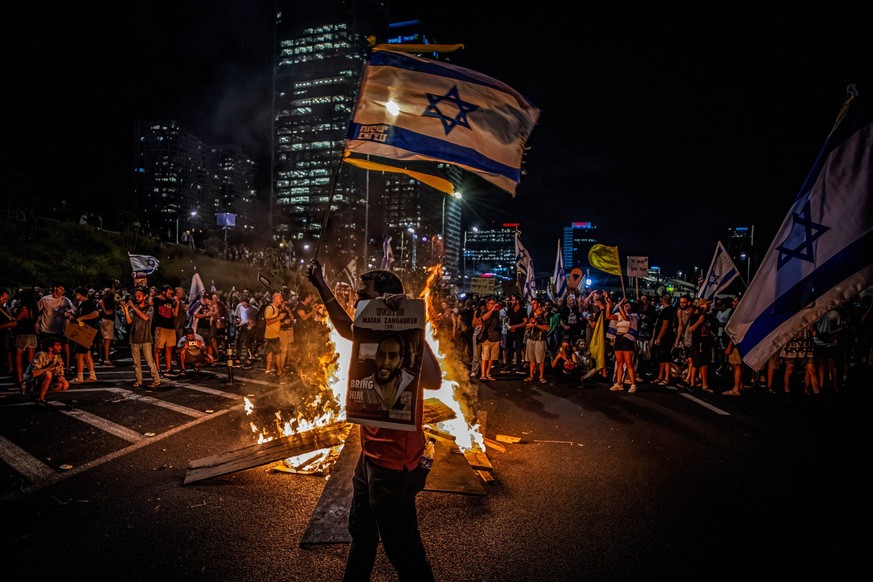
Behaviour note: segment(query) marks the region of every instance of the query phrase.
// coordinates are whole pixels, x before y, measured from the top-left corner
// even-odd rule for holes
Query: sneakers
[[[636,385],[635,384],[631,384],[629,389],[628,392],[629,393],[631,394],[636,393],[637,389]]]
[[[618,384],[614,384],[610,389],[610,391],[623,391],[624,389],[622,385]]]
[[[264,373],[266,375],[272,375],[274,373],[272,369],[267,369],[269,370],[265,370]]]

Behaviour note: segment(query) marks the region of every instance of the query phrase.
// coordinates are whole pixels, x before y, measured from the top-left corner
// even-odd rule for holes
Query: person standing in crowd
[[[237,333],[235,349],[237,357],[240,361],[243,368],[250,368],[252,365],[252,360],[255,348],[254,339],[254,333],[258,310],[252,303],[248,293],[244,291],[243,295],[234,310],[234,317],[236,324]]]
[[[282,366],[281,353],[281,311],[283,303],[283,297],[281,293],[277,291],[272,293],[272,300],[265,308],[264,316],[266,325],[264,337],[265,369],[265,374],[275,374],[280,379],[284,371]]]
[[[523,380],[527,382],[535,380],[535,371],[539,370],[539,383],[547,383],[544,373],[545,369],[546,347],[546,335],[549,329],[549,324],[547,317],[538,298],[531,298],[529,302],[531,307],[531,312],[525,321],[526,358],[529,363],[529,375]]]
[[[100,316],[96,304],[89,298],[87,290],[83,287],[77,287],[74,292],[77,303],[76,311],[72,321],[82,323],[95,330],[95,340]],[[91,346],[83,346],[75,342],[73,348],[76,358],[76,378],[71,382],[78,384],[97,381]],[[84,369],[87,364],[89,372],[89,377],[84,379]]]
[[[9,305],[10,295],[8,289],[0,289],[0,353],[0,359],[2,368],[6,374],[11,375],[15,373],[15,342],[13,332],[17,323]]]
[[[69,383],[65,377],[64,361],[61,357],[62,343],[56,338],[50,337],[45,341],[43,350],[37,353],[25,373],[25,381],[33,384],[34,390],[38,394],[36,404],[40,406],[47,406],[46,396],[48,392],[55,392],[66,391],[69,387]]]
[[[472,326],[472,355],[470,371],[470,377],[476,377],[480,370],[481,366],[481,359],[482,327],[481,325],[482,317],[487,310],[487,303],[485,299],[482,299],[477,302],[476,308],[473,313]],[[479,325],[475,324],[478,320]]]
[[[623,391],[624,378],[625,372],[630,380],[629,393],[635,393],[637,389],[634,367],[635,337],[637,328],[637,322],[635,314],[630,313],[630,307],[626,297],[618,301],[615,312],[605,311],[605,316],[608,320],[615,321],[614,358],[615,369],[614,374],[614,383],[610,391]]]
[[[280,326],[279,330],[280,338],[280,352],[281,366],[285,373],[288,373],[289,368],[296,367],[292,363],[292,353],[295,341],[294,328],[295,323],[292,303],[292,299],[285,299],[283,294],[283,303],[280,310]],[[324,312],[324,308],[322,304],[317,304],[314,309],[316,321]]]
[[[676,341],[676,333],[674,329],[675,310],[672,304],[672,297],[668,294],[663,294],[661,298],[661,308],[658,314],[653,335],[653,348],[656,361],[658,365],[658,372],[657,385],[666,386],[672,384],[672,350]]]
[[[715,331],[718,325],[717,321],[710,311],[710,300],[703,298],[699,298],[691,313],[689,321],[689,329],[691,337],[691,343],[687,382],[689,388],[693,388],[699,379],[701,387],[705,392],[714,393],[709,384],[709,367],[712,361],[712,352],[715,342]]]
[[[111,352],[111,348],[115,333],[116,302],[114,289],[109,288],[105,288],[101,297],[97,303],[97,307],[100,314],[99,324],[99,328],[101,336],[98,363],[103,366],[113,366],[110,358]]]
[[[525,361],[525,353],[524,342],[526,311],[522,303],[521,297],[516,293],[511,293],[508,298],[509,304],[507,308],[508,327],[506,337],[506,360],[508,365],[513,372],[517,372],[523,369]]]
[[[836,393],[841,391],[843,369],[842,354],[840,343],[845,330],[844,322],[839,309],[830,309],[819,318],[815,325],[813,340],[819,387],[824,388],[828,387]]]
[[[423,389],[440,389],[442,377],[438,362],[429,344],[424,342],[420,378],[414,413],[415,430],[409,431],[383,428],[360,424],[361,453],[354,473],[352,504],[349,514],[349,531],[352,537],[344,576],[345,580],[370,580],[380,539],[388,559],[397,571],[400,580],[428,582],[434,579],[418,526],[415,497],[424,488],[429,470],[420,463],[426,442],[423,430]],[[374,299],[382,296],[391,306],[399,306],[405,299],[403,284],[395,274],[388,271],[376,270],[361,274],[357,294],[359,299]],[[338,303],[324,280],[320,263],[314,258],[308,266],[306,274],[323,300],[334,328],[343,337],[352,342],[354,336],[351,317]]]
[[[132,387],[139,388],[143,383],[143,376],[141,358],[145,358],[150,371],[152,381],[148,388],[153,389],[160,387],[160,375],[154,360],[152,351],[153,341],[152,325],[153,317],[153,307],[148,304],[146,292],[139,287],[134,293],[133,301],[129,300],[122,304],[126,323],[128,327],[132,361],[134,365],[136,380]]]
[[[636,360],[635,369],[636,377],[641,380],[655,376],[656,366],[652,350],[653,333],[657,322],[657,313],[652,303],[650,296],[642,293],[635,307],[635,312],[638,318],[638,326],[636,340]]]
[[[212,305],[210,293],[204,293],[201,299],[201,305],[199,309],[193,316],[196,322],[193,326],[197,334],[201,335],[206,343],[208,354],[213,360],[215,359],[213,335],[213,320],[214,310]]]
[[[494,296],[488,296],[485,300],[485,308],[474,320],[474,327],[482,328],[478,336],[482,339],[480,349],[481,353],[480,358],[481,371],[480,380],[496,380],[491,374],[491,369],[494,363],[499,357],[501,334],[499,313],[500,305]]]
[[[53,286],[52,293],[45,295],[39,299],[37,306],[39,314],[38,333],[39,331],[39,342],[46,343],[51,339],[58,339],[61,343],[64,355],[65,366],[72,369],[73,365],[70,355],[70,347],[64,334],[66,322],[73,315],[74,307],[71,300],[65,296],[65,286],[57,284]]]
[[[174,350],[177,343],[175,325],[175,319],[178,313],[179,305],[172,287],[166,284],[162,289],[160,294],[153,299],[152,304],[154,311],[154,362],[159,371],[161,367],[161,354],[163,351],[167,375],[172,373]]]
[[[175,297],[179,306],[178,311],[174,319],[174,327],[176,334],[176,343],[185,335],[184,331],[188,326],[193,326],[194,322],[192,321],[188,322],[188,303],[186,299],[185,292],[182,287],[175,287],[174,292]]]
[[[21,289],[15,295],[16,310],[15,314],[16,324],[14,331],[16,351],[15,370],[18,388],[23,390],[24,382],[24,372],[35,357],[37,342],[37,316],[38,312],[36,300],[33,292]]]
[[[222,295],[216,292],[212,294],[213,318],[213,349],[216,361],[227,354],[229,328],[228,315],[229,311],[226,303]]]
[[[691,357],[691,353],[692,335],[690,329],[690,322],[694,307],[690,299],[687,295],[681,295],[678,300],[678,305],[676,309],[676,319],[675,324],[676,330],[676,338],[674,348],[678,348],[685,365],[686,374],[692,366]]]

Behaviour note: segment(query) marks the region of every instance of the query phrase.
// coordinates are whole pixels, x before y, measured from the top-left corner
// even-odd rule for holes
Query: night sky
[[[533,3],[521,10],[505,2],[446,0],[416,2],[436,42],[465,44],[450,60],[502,80],[527,96],[543,113],[530,139],[523,178],[516,197],[497,191],[465,192],[472,225],[493,220],[522,222],[522,240],[531,251],[538,271],[552,270],[561,229],[572,220],[595,222],[602,243],[618,246],[621,255],[644,255],[667,272],[707,266],[718,240],[725,241],[728,226],[755,225],[755,245],[765,252],[832,127],[849,84],[855,82],[864,97],[873,91],[873,8],[856,9],[835,1],[810,9],[791,6],[788,12],[729,4],[707,9],[648,4],[644,12],[627,6],[558,8],[556,3]],[[130,185],[132,127],[136,119],[174,119],[209,143],[234,143],[268,168],[272,38],[272,2],[204,1],[112,3],[110,9],[83,4],[63,4],[59,8],[11,7],[7,24],[20,33],[4,35],[3,69],[7,141],[0,174],[4,199],[28,200],[48,209],[64,198],[76,212],[122,207]],[[405,17],[403,2],[392,2],[387,8]]]

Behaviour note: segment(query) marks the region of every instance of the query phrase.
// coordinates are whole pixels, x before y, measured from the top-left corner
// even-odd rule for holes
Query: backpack
[[[254,336],[257,338],[263,338],[265,334],[266,324],[266,320],[265,316],[266,306],[264,308],[259,310],[256,318],[254,330]]]

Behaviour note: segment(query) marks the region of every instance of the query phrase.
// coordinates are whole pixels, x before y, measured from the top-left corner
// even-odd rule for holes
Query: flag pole
[[[330,189],[330,193],[322,222],[321,231],[317,240],[313,255],[313,259],[317,259],[321,242],[326,230],[330,214],[330,210],[335,193],[336,184],[341,164],[343,163],[341,158],[336,166],[331,179]]]
[[[619,254],[618,246],[616,246],[616,257],[618,258],[619,268],[620,273],[619,274],[620,279],[622,288],[622,294],[623,298],[626,298],[626,290],[625,286],[624,275],[621,269],[620,252]]]

